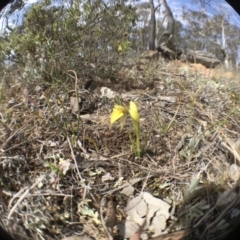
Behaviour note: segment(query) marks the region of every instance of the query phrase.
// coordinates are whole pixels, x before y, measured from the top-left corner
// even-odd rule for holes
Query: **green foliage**
[[[9,60],[16,63],[24,79],[30,82],[36,81],[53,82],[66,80],[67,76],[64,74],[69,70],[75,70],[78,75],[82,75],[90,74],[93,68],[86,68],[86,63],[95,63],[94,73],[102,72],[106,65],[110,66],[120,57],[119,46],[123,47],[123,51],[127,51],[130,46],[127,41],[126,36],[135,22],[137,18],[134,7],[119,4],[111,6],[106,4],[103,0],[87,1],[76,0],[71,7],[67,8],[62,6],[50,6],[50,1],[46,1],[33,5],[26,15],[22,26],[14,29],[10,34],[6,33],[4,34],[0,48],[0,59]]]

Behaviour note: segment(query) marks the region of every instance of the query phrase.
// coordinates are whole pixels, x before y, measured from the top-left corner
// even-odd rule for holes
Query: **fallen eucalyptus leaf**
[[[166,223],[170,215],[169,211],[170,205],[160,199],[153,197],[150,193],[146,192],[142,192],[140,195],[130,200],[126,208],[126,212],[128,216],[126,221],[121,225],[120,233],[123,237],[128,238],[133,236],[137,236],[134,234],[141,228],[144,230],[150,229],[152,233],[153,231],[153,236],[157,236],[163,234],[166,227]],[[142,239],[142,234],[146,234],[142,231],[141,236]]]

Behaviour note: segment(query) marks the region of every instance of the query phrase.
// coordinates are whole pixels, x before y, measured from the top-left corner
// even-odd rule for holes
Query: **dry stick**
[[[17,207],[24,198],[30,191],[31,190],[40,182],[44,180],[43,179],[47,176],[45,175],[47,174],[43,175],[29,188],[25,191],[25,192],[19,199],[12,208],[9,213],[7,217],[8,221],[10,219],[13,213]],[[18,196],[19,194],[19,193],[15,195],[13,199],[12,200],[16,197],[15,196]],[[20,190],[21,193],[24,190]]]
[[[110,159],[113,159],[118,158],[123,156],[130,155],[131,154],[130,150],[129,152],[117,154],[117,155],[110,157]]]
[[[73,195],[57,193],[42,193],[40,194],[30,194],[27,196],[25,197],[31,197],[38,196],[42,195],[40,196],[58,196],[69,197],[73,197]],[[6,191],[2,191],[2,193],[6,194],[8,196],[14,196],[14,198],[17,198],[20,192],[19,192],[15,195],[12,193]],[[11,205],[10,202],[9,205]],[[12,200],[11,201],[12,203]]]
[[[75,79],[75,91],[77,102],[77,103],[79,103],[79,99],[78,86],[78,81],[77,74],[74,70],[70,70],[67,72],[73,72]],[[80,122],[80,109],[79,104],[78,104],[77,113],[77,130],[79,130]]]
[[[123,184],[123,185],[112,190],[107,191],[106,194],[109,195],[113,194],[113,193],[122,189],[129,186],[129,185],[133,185],[147,178],[149,178],[153,176],[154,175],[149,175],[146,177],[134,179],[129,181],[129,183]]]
[[[143,184],[141,191],[141,194],[143,192],[145,187],[146,187],[148,179],[153,176],[149,174],[151,173],[149,172]]]
[[[71,143],[69,137],[67,137],[67,141],[68,141],[71,152],[72,157],[73,157],[76,168],[80,179],[83,180],[83,179],[79,171],[78,165],[75,157]]]
[[[85,199],[87,191],[88,187],[89,189],[88,185],[85,184],[84,180],[81,175],[79,171],[78,165],[75,157],[71,143],[69,137],[67,137],[67,140],[69,144],[69,146],[71,150],[71,154],[74,160],[75,166],[77,170],[80,180],[81,178],[82,183],[84,186],[83,200],[84,199]]]
[[[14,197],[10,199],[12,200],[9,201],[8,208],[10,208],[12,204],[12,203],[16,197],[17,198],[20,197],[22,193],[22,192],[26,191],[24,190],[28,188],[27,187],[23,188],[18,192],[15,194],[10,195]]]
[[[79,147],[83,152],[84,153],[86,154],[87,152],[85,148],[83,146],[80,140],[77,140],[77,143]]]

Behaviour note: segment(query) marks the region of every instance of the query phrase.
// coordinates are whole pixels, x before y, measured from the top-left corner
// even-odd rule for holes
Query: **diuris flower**
[[[124,122],[128,111],[131,117],[134,121],[139,122],[139,115],[137,105],[132,101],[130,101],[129,108],[119,105],[115,105],[111,114],[110,123],[112,124],[118,120],[120,119],[123,124]]]
[[[117,105],[115,105],[111,114],[110,121],[111,125],[118,120],[122,121],[121,122],[121,128],[122,130],[127,114],[129,113],[133,121],[133,125],[135,130],[136,137],[136,141],[135,145],[132,141],[132,145],[136,156],[140,156],[141,155],[140,142],[140,130],[139,121],[140,117],[138,111],[137,105],[132,101],[131,100],[128,107],[123,106],[115,104]]]

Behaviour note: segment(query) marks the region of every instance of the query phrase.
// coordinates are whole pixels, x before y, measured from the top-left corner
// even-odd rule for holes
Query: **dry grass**
[[[91,91],[83,90],[86,80],[69,72],[74,82],[42,89],[40,85],[25,86],[21,83],[13,84],[2,88],[1,117],[1,146],[0,163],[1,203],[0,207],[2,224],[19,238],[24,235],[23,239],[35,239],[60,239],[66,236],[83,234],[96,239],[123,239],[117,231],[115,225],[126,218],[125,208],[129,199],[143,191],[149,192],[154,196],[168,202],[171,206],[171,218],[167,223],[166,233],[171,233],[172,239],[180,239],[185,235],[185,239],[219,239],[230,230],[229,225],[236,221],[232,213],[239,206],[238,175],[230,173],[234,167],[238,170],[240,149],[239,138],[240,127],[239,122],[239,100],[232,97],[231,78],[228,87],[223,83],[196,71],[186,70],[184,66],[177,62],[166,63],[162,62],[145,62],[144,66],[136,63],[126,66],[110,80],[101,79]],[[139,106],[141,130],[141,143],[146,147],[142,158],[135,158],[130,147],[129,134],[133,134],[130,121],[125,125],[131,129],[129,133],[124,129],[121,133],[117,124],[110,128],[109,115],[116,99],[101,97],[99,90],[101,86],[106,86],[117,92],[123,101],[133,100]],[[71,96],[81,100],[79,112],[74,112],[70,102]],[[120,191],[130,184],[134,189],[134,194],[128,197]],[[218,195],[227,190],[227,197]],[[151,232],[144,230],[150,240]],[[218,203],[222,198],[224,203]]]

